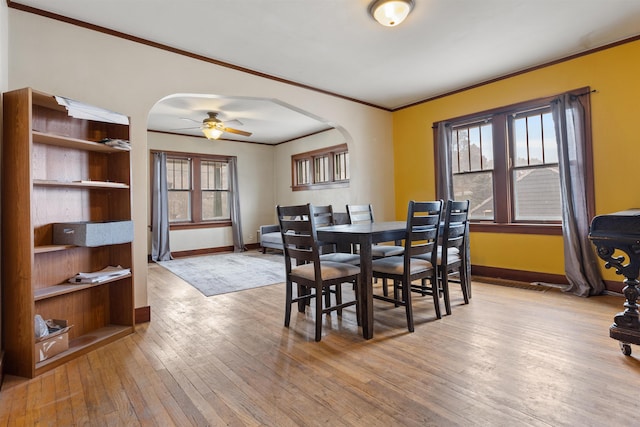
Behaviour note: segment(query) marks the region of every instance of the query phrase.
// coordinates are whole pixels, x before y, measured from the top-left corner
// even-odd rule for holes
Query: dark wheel
[[[632,352],[630,344],[621,342],[620,345],[621,350],[624,355],[626,356],[630,356]]]

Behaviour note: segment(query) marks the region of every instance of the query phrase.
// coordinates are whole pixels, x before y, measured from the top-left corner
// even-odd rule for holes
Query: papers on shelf
[[[130,142],[126,140],[121,139],[117,139],[105,138],[98,142],[105,144],[105,145],[117,148],[124,150],[129,150],[131,149]]]
[[[109,266],[99,271],[90,273],[85,273],[81,272],[69,279],[69,283],[82,284],[98,283],[113,279],[119,277],[125,276],[131,273],[129,268],[123,268],[120,266],[115,267],[113,266]]]
[[[112,123],[116,123],[125,125],[129,125],[129,118],[119,113],[88,105],[71,99],[58,96],[54,96],[59,105],[64,106],[67,110],[69,115],[76,118]]]

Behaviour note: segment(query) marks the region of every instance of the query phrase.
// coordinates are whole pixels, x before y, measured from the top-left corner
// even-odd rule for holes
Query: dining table
[[[319,241],[334,243],[338,246],[346,247],[359,244],[360,266],[360,282],[358,299],[360,303],[362,332],[365,339],[373,339],[373,291],[372,268],[372,253],[371,248],[373,244],[377,243],[398,241],[404,239],[406,234],[406,221],[390,221],[388,222],[376,222],[364,224],[345,224],[322,227],[317,228],[317,237]]]

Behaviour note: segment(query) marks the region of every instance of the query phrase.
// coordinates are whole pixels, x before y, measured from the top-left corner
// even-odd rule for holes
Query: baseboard
[[[135,324],[138,324],[150,322],[151,313],[151,309],[150,306],[145,306],[143,307],[135,308],[134,313],[134,318]]]
[[[569,284],[566,276],[562,275],[546,273],[507,269],[494,267],[472,265],[472,275],[516,281],[529,283],[536,282],[559,284]],[[622,281],[619,282],[604,280],[606,292],[621,293],[624,286]]]
[[[530,283],[533,282],[539,282],[561,284],[568,284],[568,281],[564,275],[517,270],[483,266],[472,265],[472,275],[517,281]]]
[[[205,248],[192,250],[180,251],[172,251],[171,254],[173,258],[179,258],[193,256],[212,254],[223,252],[234,252],[234,246],[223,246],[225,247]],[[245,247],[249,250],[260,249],[260,243],[253,243],[251,244],[246,244]],[[153,262],[149,253],[148,258],[148,262]]]
[[[607,292],[622,295],[623,293],[623,289],[625,286],[622,280],[618,282],[614,281],[605,280],[605,287]]]
[[[0,353],[0,390],[1,388],[3,383],[4,377],[4,351],[3,351],[1,352]]]

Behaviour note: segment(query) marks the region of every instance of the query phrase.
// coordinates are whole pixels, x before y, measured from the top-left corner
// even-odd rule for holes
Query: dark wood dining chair
[[[438,264],[438,268],[440,276],[440,281],[444,296],[446,312],[449,316],[451,313],[451,308],[449,286],[451,275],[456,275],[460,283],[464,301],[465,304],[469,304],[471,281],[468,272],[467,264],[468,260],[468,228],[469,200],[461,201],[448,200],[447,204],[442,235],[442,244],[439,251]]]
[[[465,305],[469,303],[471,283],[470,277],[468,277],[468,226],[469,200],[460,201],[448,200],[446,206],[441,236],[441,243],[434,258],[428,254],[421,255],[420,258],[430,261],[435,259],[439,277],[439,286],[444,297],[445,307],[447,315],[452,314],[449,287],[452,277],[460,283]],[[420,286],[412,287],[416,292],[431,293],[433,289],[423,281]]]
[[[340,251],[336,244],[331,242],[319,242],[320,250],[320,259],[323,261],[329,261],[345,263],[356,265],[360,263],[360,258],[359,254],[351,253],[347,247],[347,252]],[[313,215],[314,223],[316,228],[335,225],[336,223],[333,210],[332,205],[313,205],[314,211]]]
[[[299,312],[304,312],[312,299],[315,298],[315,341],[321,341],[322,323],[322,315],[336,310],[340,316],[344,307],[355,305],[357,322],[360,326],[360,313],[358,297],[360,290],[360,267],[355,265],[321,260],[314,218],[314,207],[310,204],[294,206],[277,206],[277,214],[283,241],[283,247],[286,275],[286,290],[285,327],[289,327],[290,323],[292,304],[297,303]],[[355,291],[353,300],[342,302],[341,283],[352,283]],[[323,295],[327,295],[333,286],[335,289],[336,301],[334,305],[327,304]],[[293,283],[297,284],[297,295],[293,296]]]
[[[353,205],[346,204],[346,209],[349,219],[349,224],[368,224],[374,222],[374,218],[373,209],[371,204]],[[404,251],[404,247],[398,244],[394,245],[384,245],[374,244],[372,247],[372,258],[384,258],[382,257],[401,255]]]
[[[430,261],[416,257],[427,254],[435,257],[437,252],[437,245],[442,213],[442,201],[419,202],[410,201],[408,207],[404,255],[381,258],[372,261],[372,277],[393,280],[393,296],[374,294],[374,298],[393,303],[397,306],[405,306],[408,330],[413,333],[414,325],[411,298],[411,282],[418,280],[426,279],[430,280],[433,288],[437,290],[437,271]],[[439,299],[437,292],[433,292],[434,307],[437,319],[441,318]]]
[[[347,203],[346,209],[350,224],[368,224],[374,222],[374,216],[372,204],[351,205]],[[371,251],[372,259],[385,258],[383,257],[403,255],[404,251],[404,246],[399,245],[402,242],[396,241],[395,245],[381,244],[373,244]],[[382,284],[383,294],[388,296],[388,287],[387,280],[383,279]],[[357,253],[359,249],[355,244],[354,253]],[[375,283],[377,283],[377,278],[375,278]]]

